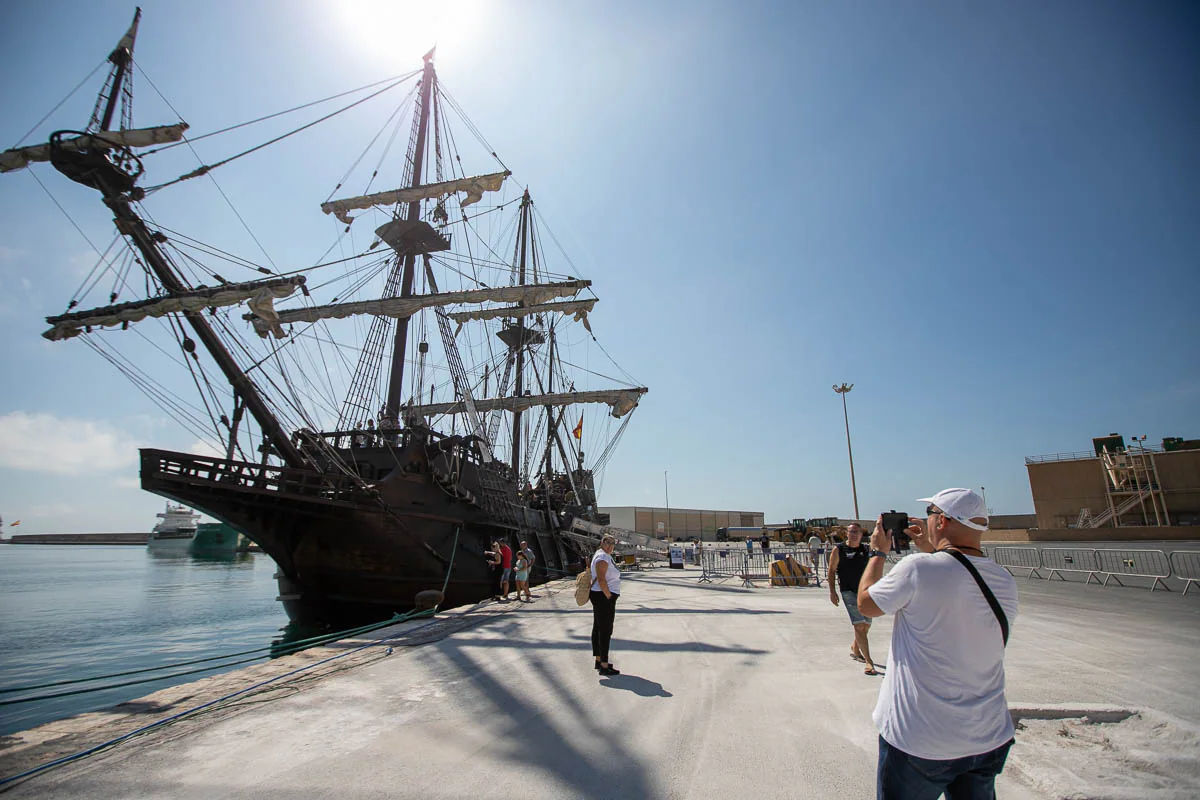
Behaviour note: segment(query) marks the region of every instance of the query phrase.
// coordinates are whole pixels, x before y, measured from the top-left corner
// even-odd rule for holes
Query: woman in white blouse
[[[612,557],[616,542],[615,536],[605,535],[602,539],[599,548],[593,556],[590,567],[592,581],[590,595],[590,602],[593,608],[592,649],[596,669],[603,675],[616,675],[621,673],[609,661],[609,649],[615,614],[615,608],[620,592],[621,573]]]

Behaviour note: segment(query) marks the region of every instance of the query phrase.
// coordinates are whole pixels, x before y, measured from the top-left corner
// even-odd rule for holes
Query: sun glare
[[[440,56],[452,56],[458,60],[469,59],[470,46],[476,39],[476,32],[484,26],[485,4],[479,0],[424,0],[418,3],[411,0],[340,0],[329,6],[338,23],[341,51],[370,65],[399,72],[420,67],[421,56],[436,46]]]

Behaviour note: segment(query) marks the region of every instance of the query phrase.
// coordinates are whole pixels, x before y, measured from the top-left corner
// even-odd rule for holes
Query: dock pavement
[[[128,704],[31,729],[0,740],[0,776],[11,776],[249,687],[258,688],[83,758],[4,787],[7,797],[68,798],[494,798],[873,798],[878,735],[870,718],[881,682],[848,657],[852,631],[843,608],[831,606],[826,587],[742,587],[739,580],[703,585],[698,568],[627,573],[617,611],[611,658],[623,674],[600,678],[591,666],[589,608],[576,606],[570,580],[536,588],[533,603],[481,603],[281,659],[159,692]],[[1019,721],[1018,738],[998,787],[999,797],[1180,798],[1200,797],[1200,595],[1018,578],[1021,611],[1013,626],[1006,664],[1010,707]],[[892,622],[877,619],[869,639],[877,662],[885,663]]]

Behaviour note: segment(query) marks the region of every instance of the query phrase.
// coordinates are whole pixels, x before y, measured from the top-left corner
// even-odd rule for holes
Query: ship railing
[[[301,469],[154,450],[142,450],[143,472],[159,476],[185,478],[191,481],[206,482],[227,486],[231,484],[245,488],[334,500],[363,495],[361,483],[349,476],[325,474]]]

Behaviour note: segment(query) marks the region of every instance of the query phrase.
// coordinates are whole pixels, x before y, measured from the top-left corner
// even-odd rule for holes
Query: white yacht
[[[201,515],[184,505],[167,502],[165,511],[155,515],[161,520],[152,529],[147,543],[148,547],[164,551],[175,550],[186,552],[196,535]]]

